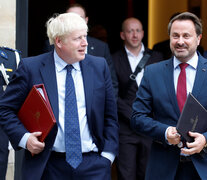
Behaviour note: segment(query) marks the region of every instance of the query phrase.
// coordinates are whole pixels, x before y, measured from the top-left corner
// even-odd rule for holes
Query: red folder
[[[18,116],[21,121],[24,125],[27,130],[32,133],[33,132],[42,132],[42,134],[39,138],[39,141],[44,142],[45,139],[56,122],[47,94],[43,83],[38,85],[34,85],[28,95],[25,101],[20,109],[18,113]]]

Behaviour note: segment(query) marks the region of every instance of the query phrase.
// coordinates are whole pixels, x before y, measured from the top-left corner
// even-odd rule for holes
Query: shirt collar
[[[54,57],[55,65],[57,69],[58,72],[62,71],[68,64],[62,59],[58,56],[57,52],[54,50]],[[74,69],[78,71],[80,71],[80,66],[79,62],[74,63],[72,64]]]
[[[142,53],[143,54],[145,50],[145,48],[142,42],[141,45],[141,49],[139,54]],[[127,48],[125,45],[125,49],[128,56],[131,55],[129,56],[134,56]],[[138,54],[138,56],[139,56],[139,55]]]
[[[196,52],[193,57],[188,61],[187,60],[187,64],[188,64],[195,69],[197,68],[198,60],[198,56]],[[179,64],[183,63],[180,61],[174,56],[173,60],[174,68],[174,69],[178,68]]]

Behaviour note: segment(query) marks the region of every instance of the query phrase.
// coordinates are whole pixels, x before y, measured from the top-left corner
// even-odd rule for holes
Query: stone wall
[[[11,48],[15,48],[15,43],[16,25],[16,0],[0,0],[0,38],[0,46],[7,46]]]

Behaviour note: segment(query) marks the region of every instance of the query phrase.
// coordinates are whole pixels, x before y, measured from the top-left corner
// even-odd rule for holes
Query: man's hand
[[[38,136],[41,136],[42,132],[34,132],[33,134],[32,132],[28,139],[26,145],[28,150],[33,154],[38,154],[43,151],[44,147],[45,147],[45,143],[43,141],[43,143],[38,140]]]
[[[176,145],[180,143],[180,136],[176,129],[176,127],[169,127],[167,131],[167,137],[168,143],[173,144],[171,145]]]
[[[204,147],[206,143],[206,139],[202,134],[193,132],[189,132],[189,135],[194,138],[194,142],[190,143],[187,142],[186,144],[188,148],[181,148],[181,153],[185,154],[190,155],[197,153],[200,153]]]

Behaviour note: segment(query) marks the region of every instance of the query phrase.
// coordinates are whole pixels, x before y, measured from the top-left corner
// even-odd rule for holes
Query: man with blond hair
[[[55,50],[38,56],[26,58],[22,60],[17,71],[14,76],[3,97],[0,101],[0,123],[8,135],[11,142],[15,150],[22,148],[26,149],[23,160],[22,173],[22,179],[27,180],[37,180],[41,179],[46,180],[68,179],[83,180],[109,180],[111,176],[111,164],[118,152],[118,127],[116,111],[116,104],[109,70],[105,59],[85,54],[87,43],[86,37],[88,28],[86,22],[78,15],[74,13],[64,13],[52,18],[47,21],[47,33],[51,44],[54,44]],[[38,139],[42,132],[28,132],[18,118],[17,113],[34,84],[41,84],[42,82],[45,86],[54,115],[56,119],[56,124],[50,132],[44,142],[40,142]]]

